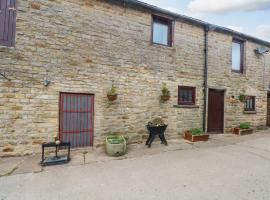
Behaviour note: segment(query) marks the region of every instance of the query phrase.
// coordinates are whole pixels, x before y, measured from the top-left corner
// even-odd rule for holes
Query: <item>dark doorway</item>
[[[267,98],[267,126],[270,126],[270,93],[268,93]]]
[[[217,133],[223,133],[224,115],[224,91],[209,89],[208,100],[208,132]]]
[[[71,142],[71,147],[76,147],[93,146],[93,126],[94,118],[93,120],[94,114],[94,95],[86,94],[62,93],[60,93],[60,113],[59,126],[60,140],[64,142]]]

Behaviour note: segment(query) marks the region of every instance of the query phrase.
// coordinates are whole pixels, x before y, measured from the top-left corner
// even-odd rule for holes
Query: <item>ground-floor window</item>
[[[181,105],[195,105],[195,99],[196,91],[195,87],[185,86],[178,86],[178,104]]]
[[[244,106],[244,110],[247,111],[255,111],[255,96],[247,96],[246,99]]]

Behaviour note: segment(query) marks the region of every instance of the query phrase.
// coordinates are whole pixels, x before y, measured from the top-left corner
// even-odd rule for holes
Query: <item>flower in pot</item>
[[[253,133],[253,128],[252,130],[251,125],[249,122],[245,122],[243,123],[242,123],[238,126],[240,127],[233,128],[233,133],[239,135],[245,135]]]
[[[106,151],[106,153],[110,156],[121,156],[125,154],[127,149],[126,141],[124,137],[120,135],[110,135],[106,137],[105,145]]]
[[[164,83],[162,87],[161,93],[162,91],[161,100],[164,101],[168,101],[170,98],[170,92],[166,84]]]
[[[117,93],[116,88],[113,84],[111,88],[107,93],[107,97],[109,101],[115,101],[117,98]]]
[[[195,128],[191,129],[187,131],[184,132],[184,139],[188,140],[192,142],[203,141],[207,141],[209,138],[209,134],[204,133],[202,129],[198,128]]]
[[[249,97],[246,95],[241,93],[241,95],[240,93],[238,98],[240,102],[246,102],[244,101],[248,100]]]

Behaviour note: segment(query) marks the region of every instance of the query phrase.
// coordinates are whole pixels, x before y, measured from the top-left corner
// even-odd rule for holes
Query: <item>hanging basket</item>
[[[170,98],[170,96],[163,96],[162,94],[161,99],[163,101],[168,101]]]
[[[107,95],[108,100],[111,101],[115,101],[117,98],[117,94],[113,95]]]

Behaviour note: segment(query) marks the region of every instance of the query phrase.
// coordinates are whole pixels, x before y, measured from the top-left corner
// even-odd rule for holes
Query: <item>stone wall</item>
[[[177,21],[175,25],[174,47],[167,47],[151,44],[151,13],[146,10],[139,10],[92,0],[49,0],[40,0],[36,1],[26,0],[18,0],[16,46],[15,48],[0,47],[1,72],[5,72],[11,81],[0,78],[0,155],[23,155],[38,152],[40,143],[44,141],[51,141],[54,135],[58,133],[59,92],[78,92],[95,94],[94,133],[94,146],[102,143],[107,132],[118,132],[130,137],[129,142],[143,141],[147,133],[145,125],[148,121],[157,116],[162,116],[169,125],[167,133],[169,137],[178,137],[187,128],[202,127],[203,95],[204,37],[203,28]],[[247,41],[246,62],[247,69],[244,75],[232,74],[230,70],[231,62],[231,36],[214,32],[210,32],[209,71],[209,87],[220,87],[226,89],[225,122],[226,130],[242,121],[251,121],[256,125],[264,125],[266,118],[266,91],[262,86],[262,59],[255,57],[253,50],[257,45]],[[243,115],[243,104],[232,105],[228,103],[230,95],[237,95],[238,91],[249,86],[254,88],[257,93],[257,115]],[[196,87],[196,102],[197,108],[176,108],[178,85],[192,86]],[[113,81],[118,90],[119,98],[113,103],[108,102],[106,94]],[[167,84],[171,92],[171,99],[165,103],[160,102],[161,89],[163,83]],[[49,87],[44,87],[43,82],[46,78],[51,81]]]

